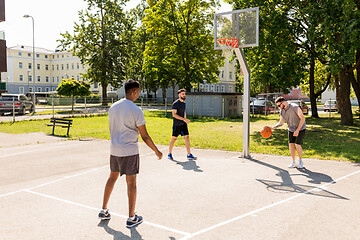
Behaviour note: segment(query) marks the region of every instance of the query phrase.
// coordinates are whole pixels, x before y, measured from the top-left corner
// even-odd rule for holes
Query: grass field
[[[307,130],[303,146],[305,158],[329,159],[347,161],[360,162],[360,118],[354,119],[355,126],[340,126],[340,114],[333,113],[331,118],[328,118],[328,114],[322,115],[320,119],[314,119],[310,117],[306,118]],[[242,151],[242,119],[222,119],[216,118],[203,117],[199,118],[189,118],[192,122],[189,126],[191,145],[193,148],[226,150],[229,151]],[[271,115],[269,116],[256,116],[251,118],[250,152],[281,155],[289,155],[287,140],[287,130],[285,126],[274,131],[272,136],[268,139],[261,138],[260,131],[266,125],[273,126],[279,119],[279,115]],[[83,118],[77,117],[74,118],[73,126],[70,130],[71,139],[84,138],[109,139],[108,122],[107,114],[102,116],[90,117]],[[168,145],[171,138],[172,126],[172,119],[169,114],[166,118],[163,111],[145,111],[145,117],[147,122],[146,126],[150,135],[156,144]],[[35,120],[11,123],[0,123],[0,132],[16,134],[21,133],[38,132],[51,133],[51,128],[45,125],[50,120]],[[61,135],[66,135],[66,129],[56,128],[55,133]],[[180,136],[175,146],[184,146],[184,140]]]

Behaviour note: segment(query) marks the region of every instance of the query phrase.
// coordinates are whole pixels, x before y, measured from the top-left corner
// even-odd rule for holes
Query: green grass
[[[329,159],[347,161],[360,162],[360,118],[354,118],[355,126],[340,126],[340,115],[337,113],[333,113],[330,119],[327,114],[321,115],[321,119],[314,119],[308,116],[306,120],[307,126],[307,130],[303,146],[305,158]],[[198,118],[189,118],[192,122],[189,126],[191,146],[195,148],[227,150],[228,151],[242,151],[242,119],[224,119],[205,117]],[[279,115],[271,115],[269,116],[254,116],[251,120],[250,152],[281,155],[289,155],[286,126],[274,131],[272,136],[268,139],[261,138],[260,131],[266,125],[273,126],[279,119]],[[109,139],[108,122],[108,118],[106,114],[101,116],[79,117],[74,117],[73,126],[70,130],[71,139],[84,138]],[[150,135],[156,144],[168,145],[171,138],[172,128],[172,119],[169,112],[167,118],[162,111],[145,111],[145,117],[147,122],[146,126]],[[38,132],[51,133],[51,128],[45,125],[50,120],[34,120],[12,123],[0,123],[0,131],[14,134],[21,133]],[[56,128],[54,132],[58,135],[66,135],[66,129]],[[179,136],[176,146],[185,146],[183,138]]]

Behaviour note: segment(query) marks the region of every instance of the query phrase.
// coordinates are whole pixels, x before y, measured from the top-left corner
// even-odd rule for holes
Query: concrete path
[[[182,148],[174,148],[174,162],[167,159],[157,160],[152,151],[140,143],[141,166],[138,178],[138,188],[137,213],[143,216],[145,221],[135,229],[130,230],[125,227],[127,215],[127,198],[124,177],[119,178],[110,201],[109,207],[113,217],[110,221],[98,221],[97,215],[102,202],[104,186],[109,173],[109,141],[62,141],[57,138],[40,134],[15,136],[0,134],[0,171],[0,239],[12,240],[23,239],[94,239],[98,240],[115,239],[179,240],[192,239],[210,240],[241,239],[358,239],[360,232],[358,225],[360,213],[359,203],[360,199],[360,168],[359,164],[311,159],[305,159],[306,170],[288,169],[290,157],[252,154],[252,160],[238,158],[239,152],[230,152],[194,149],[193,154],[198,156],[198,161],[188,161],[185,157],[186,151]],[[167,155],[167,146],[160,146],[164,154]]]

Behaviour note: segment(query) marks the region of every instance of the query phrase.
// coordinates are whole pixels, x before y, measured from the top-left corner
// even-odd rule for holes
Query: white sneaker
[[[298,167],[296,167],[300,169],[304,168],[303,165],[303,161],[299,161]]]
[[[296,166],[296,162],[294,161],[287,167],[290,168],[295,168]]]

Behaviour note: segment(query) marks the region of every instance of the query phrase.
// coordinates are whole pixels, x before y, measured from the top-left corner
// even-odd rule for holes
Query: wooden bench
[[[55,127],[60,127],[69,129],[67,131],[67,136],[69,136],[69,130],[72,124],[72,121],[74,121],[70,119],[58,118],[51,118],[50,121],[51,122],[50,124],[46,124],[47,126],[51,126],[53,127],[52,134],[53,136],[54,134]]]

